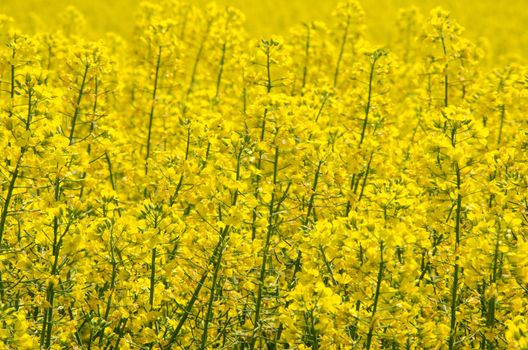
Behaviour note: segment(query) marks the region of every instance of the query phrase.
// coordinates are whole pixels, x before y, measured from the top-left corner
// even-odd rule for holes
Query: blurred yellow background
[[[361,2],[366,12],[368,25],[368,34],[371,39],[381,44],[390,42],[399,8],[415,5],[422,9],[425,13],[438,5],[452,12],[453,16],[466,28],[466,35],[475,41],[483,37],[488,38],[491,55],[515,54],[525,56],[528,49],[528,0],[362,0]],[[127,37],[131,31],[134,15],[140,1],[136,0],[1,0],[0,5],[0,12],[16,19],[26,30],[29,22],[38,27],[38,23],[53,24],[57,19],[57,15],[68,5],[74,5],[86,16],[91,34],[112,31]],[[289,28],[303,21],[328,19],[338,0],[216,0],[220,3],[234,6],[242,10],[246,15],[246,24],[248,31],[254,35],[261,36],[286,33]],[[211,1],[195,0],[196,5],[202,6]]]

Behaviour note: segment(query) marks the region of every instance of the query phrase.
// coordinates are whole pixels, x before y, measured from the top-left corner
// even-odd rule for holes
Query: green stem
[[[112,188],[115,192],[116,189],[116,186],[113,173],[112,165],[110,157],[108,154],[108,152],[105,152],[105,157],[109,173],[109,178]]]
[[[270,49],[268,45],[266,48],[266,69],[267,75],[266,90],[268,94],[270,93],[272,88],[271,66]],[[261,125],[260,142],[263,142],[265,137],[267,114],[268,114],[268,110],[267,106],[264,110],[262,123]],[[255,207],[252,213],[252,240],[256,239],[256,228],[257,212],[257,208]],[[262,165],[263,151],[259,149],[259,155],[257,161],[256,167],[260,172]],[[258,198],[258,191],[260,184],[260,179],[261,175],[257,173],[255,183],[255,197]]]
[[[449,341],[448,346],[449,350],[453,350],[455,345],[456,339],[456,319],[457,299],[458,289],[459,271],[458,256],[455,256],[455,261],[453,278],[452,295],[451,303],[450,320],[450,330]],[[455,254],[458,254],[458,249],[460,242],[460,225],[461,219],[462,197],[460,192],[461,184],[461,178],[460,169],[457,161],[455,164],[457,181],[456,183],[458,195],[457,196],[457,202],[455,228]]]
[[[265,243],[263,248],[261,265],[258,284],[257,298],[255,308],[254,329],[252,339],[250,343],[250,349],[253,350],[261,328],[260,321],[260,314],[261,310],[263,289],[266,273],[266,264],[268,257],[271,238],[273,231],[274,208],[275,202],[275,188],[277,184],[278,167],[279,147],[276,145],[275,150],[273,182],[274,188],[269,205],[268,225]]]
[[[156,248],[153,248],[151,252],[151,265],[150,286],[150,294],[149,299],[150,309],[153,310],[154,308],[154,303],[155,285],[156,265],[156,252],[157,254]]]
[[[347,18],[347,20],[344,32],[342,38],[340,49],[338,56],[334,76],[334,87],[338,86],[337,85],[340,68],[340,66],[344,52],[346,43],[347,41],[349,28],[351,19],[349,14]]]
[[[497,219],[497,230],[496,239],[493,258],[492,271],[490,279],[490,288],[496,288],[495,284],[497,280],[498,259],[499,255],[500,239],[500,223]],[[495,323],[496,297],[492,296],[488,302],[487,308],[486,319],[486,326],[491,330],[493,330]],[[488,350],[492,350],[494,345],[491,341],[488,345]],[[486,337],[483,337],[483,343],[485,347],[487,341]],[[491,292],[494,293],[494,291]]]
[[[314,206],[315,199],[320,173],[321,167],[323,162],[324,161],[320,160],[317,167],[312,187],[312,191],[308,204],[308,206],[305,219],[304,220],[304,224],[308,226],[309,218],[310,216]]]
[[[219,242],[219,246],[218,255],[214,262],[214,268],[213,272],[211,290],[207,306],[206,316],[202,336],[200,350],[206,349],[208,335],[208,331],[209,325],[212,320],[213,316],[213,306],[216,293],[218,277],[222,261],[222,258],[225,247],[225,238],[226,240],[228,226],[227,225],[221,233],[221,236]]]
[[[112,271],[110,284],[109,288],[110,292],[108,299],[106,303],[106,308],[104,314],[104,318],[103,318],[106,322],[103,323],[101,328],[99,331],[99,346],[101,346],[104,338],[104,331],[107,326],[111,308],[112,304],[113,295],[115,291],[115,288],[117,276],[117,262],[115,258],[115,246],[113,240],[113,235],[111,230],[110,232],[110,245],[111,257]],[[97,338],[97,334],[94,338],[95,339]]]
[[[367,164],[367,167],[365,171],[365,174],[362,181],[360,193],[358,199],[358,203],[360,202],[363,196],[365,187],[366,187],[366,183],[370,170],[370,168],[373,156],[373,152],[372,151],[369,160]]]
[[[164,349],[171,349],[188,317],[192,309],[207,278],[209,271],[205,270],[200,279],[192,294],[191,298],[187,303],[184,309],[183,314],[180,319],[176,327],[172,333]],[[215,256],[220,248],[220,241],[215,248],[209,262],[210,264]]]
[[[455,231],[456,245],[457,248],[460,243],[460,228],[461,220],[462,200],[462,196],[460,192],[461,188],[461,177],[460,168],[457,161],[455,165],[456,169],[456,181],[457,191],[456,214]]]
[[[1,246],[5,229],[6,222],[13,193],[15,187],[16,181],[19,175],[20,164],[24,153],[25,148],[23,148],[18,158],[17,163],[13,172],[11,178],[5,199],[3,205],[2,211],[0,217],[0,246]]]
[[[28,92],[28,109],[26,121],[26,130],[27,132],[30,128],[32,117],[32,104],[33,90],[31,87]]]
[[[145,175],[149,174],[148,173],[148,161],[150,156],[151,148],[151,144],[152,130],[155,111],[156,99],[157,92],[158,88],[159,74],[161,65],[162,47],[159,45],[157,58],[155,71],[154,84],[152,94],[151,106],[149,116],[148,130],[147,139],[146,151],[145,160]]]
[[[371,64],[369,78],[367,103],[365,107],[365,114],[362,126],[361,137],[360,135],[359,146],[363,145],[362,144],[365,136],[366,129],[368,122],[369,113],[371,108],[372,91],[373,87],[373,80],[375,72],[375,67],[378,57],[379,56],[375,56]]]
[[[95,128],[95,123],[93,120],[96,116],[98,103],[98,94],[99,82],[97,76],[94,79],[94,102],[92,110],[92,121],[90,124],[90,128],[89,132],[90,136],[93,132]],[[82,199],[84,193],[85,183],[86,182],[82,181],[79,199]],[[88,143],[87,150],[87,152],[89,156],[91,155],[92,145],[91,143]],[[83,180],[86,178],[87,174],[88,173],[84,172],[83,173],[81,177]],[[108,156],[106,152],[105,154],[108,161]]]
[[[380,243],[380,261],[377,279],[376,289],[375,291],[373,307],[371,317],[371,324],[369,328],[369,331],[367,335],[366,346],[365,345],[366,350],[369,350],[371,345],[373,336],[374,328],[374,320],[377,309],[380,292],[382,279],[383,279],[383,274],[385,262],[384,263],[383,251],[384,245],[382,240]]]
[[[183,185],[184,175],[183,169],[180,175],[179,180],[175,189],[174,193],[170,196],[169,201],[169,205],[171,208],[174,204]],[[190,147],[190,127],[187,128],[186,149],[185,156],[184,160],[187,161],[188,159]],[[207,146],[210,147],[210,144]]]
[[[209,19],[207,23],[206,29],[203,36],[196,56],[195,59],[192,70],[190,83],[187,92],[186,97],[188,97],[191,93],[194,87],[194,86],[196,79],[196,75],[198,66],[202,56],[206,41],[207,41],[213,21],[213,19]]]
[[[345,210],[345,217],[348,217],[349,214],[351,209],[351,204],[352,204],[350,200],[347,200],[347,202]],[[353,174],[351,178],[350,187],[350,191],[352,191],[354,189],[356,181],[356,174]]]
[[[319,250],[320,250],[323,261],[331,278],[333,285],[337,287],[338,283],[335,279],[332,268],[329,261],[328,260],[325,253],[324,248],[322,245],[319,245]]]
[[[497,144],[500,145],[502,140],[502,135],[504,123],[506,108],[504,104],[503,104],[499,107],[500,109],[500,122],[499,127]]]
[[[268,45],[266,49],[266,64],[267,80],[266,87],[267,93],[270,93],[272,89],[273,85],[272,87],[271,68],[271,63],[270,46]]]
[[[215,100],[218,100],[220,92],[220,87],[224,69],[226,53],[227,51],[227,33],[229,33],[229,25],[231,17],[227,17],[229,18],[226,21],[225,28],[226,38],[223,43],[219,67],[219,71],[217,77],[216,87]]]
[[[86,64],[85,67],[81,84],[75,107],[74,113],[72,119],[72,123],[70,131],[69,140],[69,144],[73,146],[74,141],[74,137],[75,129],[78,117],[80,113],[80,108],[82,97],[83,97],[86,80],[89,68],[89,64]]]
[[[224,68],[226,51],[227,45],[227,41],[224,41],[224,42],[222,46],[222,51],[220,60],[219,69],[217,77],[216,86],[215,100],[218,100],[220,92],[221,81],[222,79]]]
[[[10,72],[11,70],[10,79],[10,102],[9,117],[11,117],[13,113],[14,106],[15,88],[15,74],[16,68],[14,62],[16,55],[16,50],[14,47],[12,50],[12,56],[11,58],[12,62],[10,66]],[[16,43],[16,39],[15,37],[15,41]]]
[[[456,318],[457,300],[458,286],[459,272],[458,257],[456,260],[454,267],[453,283],[452,290],[452,294],[450,312],[450,330],[449,341],[448,346],[449,350],[453,350],[456,340]]]
[[[444,81],[444,107],[448,107],[449,103],[448,97],[449,81],[448,66],[449,68],[447,61],[448,57],[447,56],[447,49],[444,36],[442,32],[440,36],[441,37],[441,41],[444,57],[446,60],[445,68]]]
[[[330,94],[325,92],[323,100],[319,109],[318,110],[315,120],[316,124],[317,123],[328,100],[330,96]]]
[[[306,33],[305,54],[305,58],[303,71],[302,88],[303,89],[305,88],[307,80],[309,61],[310,57],[309,55],[311,35],[310,24],[305,24],[307,33]]]

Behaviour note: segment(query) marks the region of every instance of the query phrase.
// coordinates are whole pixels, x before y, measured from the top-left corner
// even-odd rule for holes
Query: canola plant
[[[359,1],[349,0],[339,3],[329,21],[304,21],[287,32],[264,39],[245,30],[244,15],[235,8],[212,4],[204,7],[178,0],[165,0],[138,4],[131,34],[98,33],[75,7],[63,8],[54,25],[36,22],[13,11],[0,17],[0,349],[528,349],[528,69],[520,45],[504,55],[493,51],[495,36],[477,43],[467,38],[457,20],[441,7],[425,13],[413,6],[394,13],[395,31],[384,45],[373,44],[367,33],[372,26]],[[508,33],[522,40],[522,26]]]

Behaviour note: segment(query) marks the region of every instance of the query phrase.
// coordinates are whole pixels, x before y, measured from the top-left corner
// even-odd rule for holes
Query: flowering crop
[[[20,31],[18,22],[0,15],[0,245],[0,349],[528,349],[528,119],[528,67],[520,60],[483,60],[485,50],[465,37],[462,28],[448,12],[438,8],[425,15],[414,7],[399,11],[397,35],[384,47],[367,40],[368,21],[359,1],[347,0],[338,5],[330,22],[305,22],[283,36],[258,41],[244,31],[244,15],[236,9],[212,4],[203,9],[181,0],[165,0],[140,4],[130,39],[108,33],[92,42],[82,13],[71,7],[62,12],[59,29]]]

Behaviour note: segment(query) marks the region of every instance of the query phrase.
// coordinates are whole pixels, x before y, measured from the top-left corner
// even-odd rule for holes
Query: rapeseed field
[[[528,33],[525,1],[416,1],[336,1],[220,0],[216,3],[175,0],[146,1],[73,1],[5,0],[0,5],[0,345],[0,349],[228,349],[247,350],[260,349],[528,349]]]

